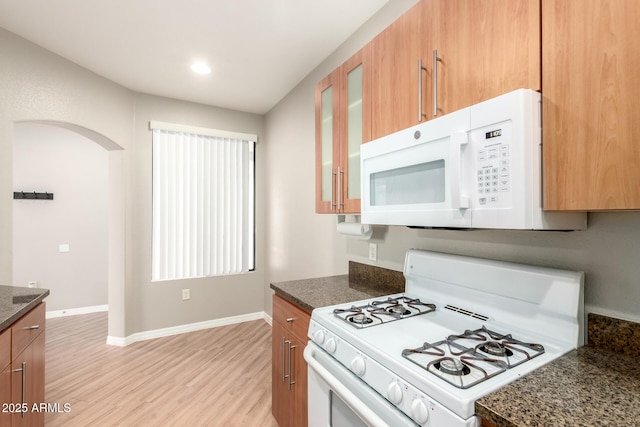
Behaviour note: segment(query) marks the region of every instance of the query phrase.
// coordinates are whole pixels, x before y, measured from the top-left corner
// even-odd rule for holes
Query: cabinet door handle
[[[342,200],[342,176],[344,172],[339,165],[337,169],[338,170],[337,179],[337,202],[338,206],[337,207],[339,212],[341,209],[341,205],[344,206],[344,204]]]
[[[284,336],[282,339],[282,383],[284,384],[286,380],[285,370],[286,370],[285,354],[285,350],[286,344],[288,341]]]
[[[337,180],[336,177],[337,173],[336,172],[335,173],[333,167],[332,170],[332,181],[331,186],[332,184],[331,193],[331,210],[333,211],[335,206],[337,208],[335,201],[335,185]]]
[[[26,362],[22,362],[21,366],[23,366],[21,368],[13,370],[13,372],[21,372],[22,374],[22,389],[21,391],[22,395],[21,399],[22,403],[21,408],[21,417],[24,418],[25,416],[26,411],[22,410],[25,408],[23,408],[26,402],[26,381],[27,369]]]
[[[439,58],[437,53],[437,49],[434,49],[433,52],[433,116],[436,117],[438,112],[437,101],[437,65],[438,61],[442,62],[441,58]]]
[[[286,318],[286,322],[289,323],[291,323],[296,319],[292,318]]]
[[[423,93],[422,84],[422,72],[427,70],[423,65],[422,57],[418,61],[418,122],[420,123],[426,116],[422,110],[422,91]]]
[[[288,390],[291,390],[291,386],[296,383],[294,382],[296,381],[292,381],[292,367],[291,369],[292,361],[292,356],[291,354],[292,350],[296,348],[298,346],[293,346],[291,345],[291,341],[289,341],[288,348],[289,363],[288,364]]]
[[[40,326],[38,325],[33,325],[29,327],[27,327],[24,329],[31,330],[36,330],[40,328]]]

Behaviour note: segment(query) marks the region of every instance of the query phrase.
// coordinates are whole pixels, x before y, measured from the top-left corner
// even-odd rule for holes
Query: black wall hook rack
[[[55,194],[46,192],[42,193],[34,192],[26,192],[20,191],[22,192],[13,192],[13,199],[21,199],[42,200],[53,200]]]

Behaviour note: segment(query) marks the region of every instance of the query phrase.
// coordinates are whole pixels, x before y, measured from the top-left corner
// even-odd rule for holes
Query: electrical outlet
[[[38,286],[38,282],[36,281],[28,281],[28,287],[31,288],[37,288]]]
[[[189,300],[190,298],[190,289],[182,289],[182,300]]]
[[[369,243],[369,260],[376,261],[377,259],[377,244],[373,243]]]

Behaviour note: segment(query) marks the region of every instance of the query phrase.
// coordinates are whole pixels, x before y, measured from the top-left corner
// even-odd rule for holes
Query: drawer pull
[[[296,319],[292,318],[287,318],[286,321],[287,323],[291,323]]]
[[[16,373],[21,372],[22,377],[21,402],[22,406],[24,406],[26,402],[26,391],[27,371],[27,367],[26,362],[22,362],[21,366],[23,367],[16,369],[12,370]],[[24,418],[25,416],[25,412],[27,411],[21,411],[21,417]]]
[[[33,325],[29,327],[24,328],[27,330],[36,330],[40,328],[40,326],[38,325]]]

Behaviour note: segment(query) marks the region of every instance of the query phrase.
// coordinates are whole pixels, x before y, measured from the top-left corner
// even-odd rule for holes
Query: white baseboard
[[[262,319],[271,325],[271,317],[264,312],[258,312],[242,315],[229,317],[171,327],[136,333],[123,338],[121,337],[108,336],[106,344],[123,347],[127,346],[136,342],[180,334],[229,325]]]
[[[267,322],[271,327],[272,325],[272,316],[269,315],[265,312],[263,312],[263,317],[266,323]]]
[[[85,314],[108,311],[108,305],[100,305],[96,306],[92,306],[53,311],[46,311],[46,319],[62,317],[83,314]]]

